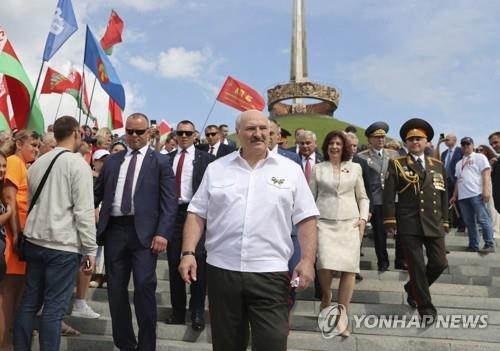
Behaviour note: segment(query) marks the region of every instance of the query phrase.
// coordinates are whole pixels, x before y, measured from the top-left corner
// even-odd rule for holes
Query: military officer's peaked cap
[[[401,139],[405,141],[412,137],[421,137],[425,138],[429,141],[431,141],[434,135],[434,131],[431,125],[426,121],[422,119],[418,118],[412,118],[403,124],[400,130],[400,135]]]
[[[389,129],[389,125],[387,123],[380,121],[376,122],[375,122],[368,127],[365,131],[365,136],[368,137],[385,137]]]

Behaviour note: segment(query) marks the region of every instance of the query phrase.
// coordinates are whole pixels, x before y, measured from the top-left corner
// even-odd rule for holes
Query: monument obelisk
[[[308,76],[306,35],[305,16],[304,8],[305,8],[304,0],[293,0],[292,32],[290,66],[290,82],[287,84],[280,84],[268,90],[268,108],[272,116],[282,116],[290,114],[303,113],[308,113],[324,114],[332,116],[338,105],[340,96],[335,88],[309,81]],[[321,100],[318,104],[305,105],[303,98],[307,98]],[[286,104],[281,101],[292,99],[292,104]]]

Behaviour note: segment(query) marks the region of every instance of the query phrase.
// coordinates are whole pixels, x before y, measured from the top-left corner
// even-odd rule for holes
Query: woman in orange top
[[[28,207],[28,188],[27,165],[35,160],[39,152],[40,136],[36,132],[21,130],[14,135],[11,142],[9,156],[7,160],[7,168],[3,193],[6,202],[12,209],[12,215],[7,227],[5,252],[6,272],[5,278],[0,283],[0,350],[12,350],[12,338],[11,331],[13,324],[16,310],[21,298],[24,285],[24,277],[26,266],[25,262],[20,261],[15,249],[18,236],[24,229]]]

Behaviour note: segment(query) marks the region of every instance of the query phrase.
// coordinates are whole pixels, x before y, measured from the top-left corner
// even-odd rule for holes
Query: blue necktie
[[[138,150],[133,150],[131,155],[133,155],[131,159],[128,167],[124,186],[123,191],[122,200],[120,209],[123,214],[127,215],[131,212],[132,206],[132,197],[133,183],[135,171],[135,166],[136,168]]]

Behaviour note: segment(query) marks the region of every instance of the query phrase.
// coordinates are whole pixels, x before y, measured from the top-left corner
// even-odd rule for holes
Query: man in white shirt
[[[491,196],[490,190],[491,172],[491,167],[487,158],[483,154],[474,152],[474,143],[472,138],[468,137],[461,138],[461,146],[463,153],[463,159],[457,163],[455,173],[457,180],[450,203],[454,203],[458,200],[463,219],[468,229],[469,241],[468,250],[475,252],[479,251],[479,237],[476,220],[482,228],[483,237],[485,244],[481,252],[487,253],[495,251],[495,245],[493,237],[493,230],[490,216],[487,208],[487,204]]]
[[[288,262],[294,251],[291,236],[292,224],[296,224],[301,248],[301,258],[294,270],[291,280],[297,279],[299,289],[305,289],[314,278],[314,265],[317,243],[316,218],[319,214],[301,169],[297,164],[268,150],[269,120],[256,109],[241,113],[236,122],[236,128],[241,146],[240,152],[235,152],[210,164],[199,188],[188,208],[189,213],[184,229],[182,260],[179,269],[184,280],[189,284],[196,280],[196,261],[194,257],[195,248],[206,223],[207,279],[210,306],[213,350],[217,351],[236,350],[246,350],[249,336],[248,322],[251,326],[253,350],[285,351],[288,333],[288,308],[287,299],[290,287],[290,278],[288,274]]]

